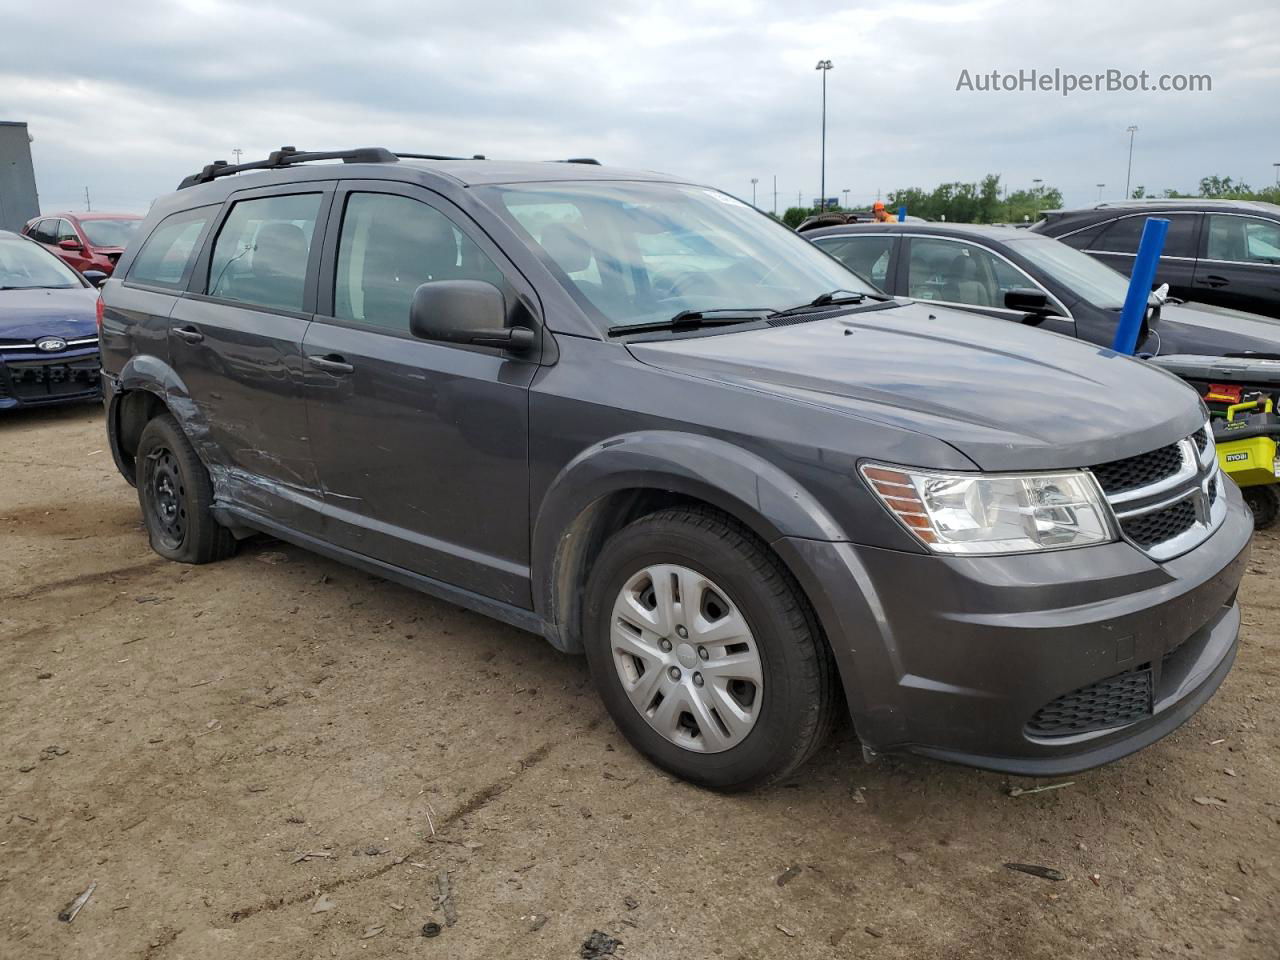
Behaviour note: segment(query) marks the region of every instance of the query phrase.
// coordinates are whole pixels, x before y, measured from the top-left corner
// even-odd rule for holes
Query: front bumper
[[[0,410],[92,401],[98,400],[101,396],[99,351],[96,342],[92,347],[66,350],[51,354],[33,350],[25,351],[6,350],[0,358]]]
[[[1234,484],[1226,485],[1227,515],[1221,527],[1198,547],[1170,561],[1158,564],[1127,543],[1020,556],[966,558],[904,553],[849,544],[787,539],[776,544],[813,600],[836,657],[857,732],[866,746],[877,751],[908,751],[985,768],[1026,775],[1058,775],[1109,762],[1159,740],[1191,716],[1217,689],[1234,661],[1240,618],[1235,596],[1247,562],[1253,520]]]

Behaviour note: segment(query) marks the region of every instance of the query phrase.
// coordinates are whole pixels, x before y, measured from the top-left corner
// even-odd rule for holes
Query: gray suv
[[[844,702],[866,752],[905,751],[1023,775],[1058,774],[1113,760],[1167,735],[1211,696],[1233,663],[1240,617],[1236,597],[1253,525],[1236,487],[1220,475],[1204,408],[1190,389],[1168,374],[1096,347],[995,320],[890,298],[769,217],[721,192],[656,174],[605,168],[590,161],[516,163],[397,154],[378,148],[311,154],[284,148],[259,163],[208,166],[155,205],[103,290],[99,310],[109,442],[118,468],[136,488],[153,548],[169,559],[196,564],[230,556],[238,539],[262,531],[541,635],[562,652],[583,653],[610,714],[633,745],[667,770],[709,788],[738,789],[786,777],[817,749]]]

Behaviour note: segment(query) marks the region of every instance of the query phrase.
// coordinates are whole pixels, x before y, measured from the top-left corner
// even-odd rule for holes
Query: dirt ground
[[[199,568],[166,563],[147,548],[133,491],[114,471],[96,406],[0,418],[0,956],[7,958],[272,958],[359,957],[574,958],[595,929],[621,940],[618,957],[645,958],[867,957],[871,958],[1280,957],[1280,630],[1273,580],[1280,541],[1260,534],[1243,592],[1245,624],[1238,664],[1217,696],[1177,733],[1135,757],[1078,776],[1064,789],[1010,798],[1010,778],[910,758],[865,765],[848,726],[793,782],[769,791],[724,798],[674,781],[647,764],[618,736],[591,689],[584,664],[523,633],[276,542],[247,541],[233,560]],[[1057,882],[1005,869],[1005,862],[1047,865],[1067,876]],[[59,922],[58,912],[93,882],[97,888],[72,923]],[[434,939],[421,935],[428,921],[444,927]],[[444,872],[451,892],[438,903]]]

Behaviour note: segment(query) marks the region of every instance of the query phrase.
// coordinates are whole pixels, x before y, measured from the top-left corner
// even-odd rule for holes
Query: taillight
[[[101,294],[100,294],[96,301],[96,322],[99,339],[101,338],[104,318],[104,305]]]

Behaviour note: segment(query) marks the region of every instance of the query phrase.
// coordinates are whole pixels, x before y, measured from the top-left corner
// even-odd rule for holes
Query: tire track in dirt
[[[233,924],[261,913],[271,912],[314,899],[318,895],[331,892],[339,888],[377,878],[413,859],[427,857],[431,844],[413,851],[403,857],[372,870],[353,874],[310,886],[305,892],[270,899],[232,911],[228,917]],[[457,807],[436,822],[437,832],[483,808],[506,793],[530,770],[538,765],[558,746],[571,741],[561,738],[540,745],[522,757],[517,771],[513,774],[495,781],[473,792]],[[582,733],[589,733],[599,726],[601,719],[594,719],[582,727]]]
[[[105,580],[128,580],[169,563],[165,558],[157,556],[145,561],[132,565],[78,575],[60,580],[51,581],[19,593],[0,595],[0,601],[25,601],[54,592],[94,583]]]

